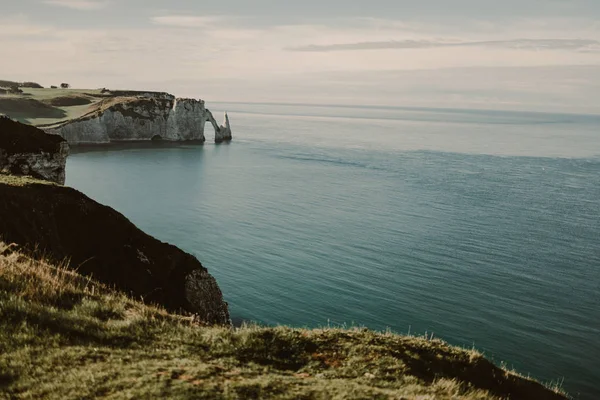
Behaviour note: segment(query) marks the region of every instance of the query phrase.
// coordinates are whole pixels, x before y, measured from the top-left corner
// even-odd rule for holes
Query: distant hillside
[[[39,127],[49,133],[61,135],[72,145],[90,145],[124,141],[149,141],[153,140],[205,142],[205,126],[208,122],[214,130],[214,143],[228,142],[232,140],[232,130],[228,116],[224,116],[223,124],[219,125],[210,110],[206,108],[203,99],[177,98],[173,95],[165,92],[126,90],[53,88],[48,89],[38,88],[34,82],[29,82],[27,87],[0,89],[0,114],[4,114],[17,121]]]
[[[48,89],[20,86],[22,93],[0,92],[0,114],[5,114],[18,121],[34,125],[51,124],[76,118],[89,112],[89,107],[112,95],[108,93],[101,93],[101,90],[86,90],[53,88]],[[11,83],[7,81],[0,81],[0,89],[3,83]],[[35,86],[32,82],[30,86]]]
[[[89,278],[85,278],[61,266],[30,258],[0,242],[0,393],[9,398],[63,399],[98,398],[263,399],[563,399],[567,398],[535,382],[499,368],[475,351],[452,347],[439,340],[373,332],[366,329],[341,330],[328,328],[315,330],[248,326],[237,329],[202,327],[191,318],[168,313],[161,309],[134,301]]]
[[[44,87],[43,86],[35,82],[18,82],[6,80],[0,80],[0,87],[14,87],[14,86],[26,88],[36,88],[41,89]]]
[[[43,125],[48,126],[75,119],[94,112],[98,109],[97,105],[103,100],[113,98],[150,97],[160,99],[174,99],[175,97],[165,92],[127,90],[87,89],[77,89],[54,87],[47,89],[35,82],[18,82],[7,80],[0,80],[0,114],[4,114],[20,122],[39,126]],[[19,93],[11,92],[11,88],[18,88]]]
[[[51,88],[46,88],[35,82],[18,82],[7,80],[0,80],[0,114],[4,114],[18,121],[36,126],[51,125],[72,120],[97,110],[100,103],[106,99],[149,95],[156,98],[175,98],[171,94],[161,92],[122,90],[111,91],[104,89],[76,89],[55,87]],[[20,93],[11,92],[10,88],[19,88]]]
[[[15,86],[19,86],[19,83],[14,81],[4,80],[0,80],[0,87],[6,88],[8,87]]]

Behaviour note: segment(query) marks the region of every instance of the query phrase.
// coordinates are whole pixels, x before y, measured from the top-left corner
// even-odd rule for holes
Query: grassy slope
[[[59,261],[69,257],[71,266],[84,276],[92,276],[104,283],[114,285],[123,291],[149,303],[157,303],[172,311],[185,310],[198,314],[206,321],[228,324],[229,316],[218,285],[195,257],[170,244],[162,242],[143,232],[116,210],[98,203],[74,189],[32,179],[0,174],[0,234],[5,240],[16,243],[30,250],[39,249],[35,254],[42,252],[47,256]],[[187,276],[193,273],[201,277],[193,291],[186,289]]]
[[[20,95],[11,94],[7,95],[0,95],[0,113],[8,115],[14,119],[24,123],[35,125],[53,124],[58,122],[77,118],[86,113],[92,105],[96,104],[102,100],[102,97],[99,90],[75,89],[45,89],[21,88],[24,93]],[[88,99],[90,103],[78,105],[56,105],[55,99],[66,99],[64,98]]]
[[[54,127],[66,122],[86,116],[98,115],[114,105],[133,101],[140,102],[137,91],[116,91],[109,94],[102,94],[100,90],[80,89],[47,89],[21,88],[24,94],[12,94],[0,95],[0,114],[5,114],[20,122],[40,127]]]
[[[482,399],[504,398],[559,399],[564,397],[536,383],[496,367],[478,353],[449,346],[442,341],[373,332],[365,329],[344,330],[336,329],[307,330],[286,328],[244,327],[237,329],[202,327],[189,318],[167,313],[163,310],[138,303],[102,285],[67,270],[28,258],[0,243],[0,398],[210,398],[278,398],[301,399],[359,398]]]

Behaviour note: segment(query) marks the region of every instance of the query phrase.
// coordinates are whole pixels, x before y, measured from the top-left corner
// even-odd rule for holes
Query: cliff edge
[[[52,181],[61,184],[65,183],[65,174],[66,160],[69,153],[69,147],[66,140],[57,135],[50,135],[35,127],[17,122],[5,116],[0,116],[0,174],[27,175],[41,179]]]
[[[164,140],[169,141],[205,141],[205,127],[214,128],[214,142],[219,143],[232,140],[232,131],[227,115],[222,125],[218,124],[211,111],[206,108],[204,101],[188,98],[177,98],[171,94],[162,92],[122,90],[54,88],[43,88],[38,85],[19,86],[19,91],[0,91],[0,114],[5,114],[15,120],[42,128],[50,133],[61,135],[72,145],[85,144],[103,144],[122,141]],[[14,82],[4,82],[15,85],[20,85]]]
[[[121,214],[109,207],[100,204],[74,189],[28,178],[0,175],[0,235],[7,243],[15,243],[33,254],[44,254],[54,261],[69,260],[69,267],[86,276],[90,276],[105,284],[112,285],[126,293],[147,302],[159,304],[172,311],[183,310],[196,314],[204,323],[226,325],[230,323],[227,305],[215,280],[195,257],[171,245],[159,241],[141,231]]]
[[[108,97],[89,107],[88,112],[77,118],[51,125],[40,125],[46,132],[61,135],[71,144],[98,144],[125,141],[145,141],[154,140],[177,141],[192,141],[205,142],[205,127],[208,122],[214,129],[215,134],[214,141],[218,143],[232,140],[231,128],[227,114],[223,125],[218,125],[210,110],[206,109],[204,100],[176,98],[167,94],[155,95],[149,94],[134,96],[116,96]]]
[[[534,381],[496,366],[476,351],[453,347],[437,339],[374,332],[366,329],[301,329],[249,326],[230,328],[201,326],[192,318],[166,312],[159,308],[146,306],[97,282],[40,259],[33,259],[8,249],[0,241],[0,397],[38,399],[114,398],[167,399],[387,399],[488,400],[512,399],[565,400],[565,396]]]

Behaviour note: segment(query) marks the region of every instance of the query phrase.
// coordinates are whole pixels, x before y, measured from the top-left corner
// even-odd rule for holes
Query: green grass
[[[88,94],[96,96],[101,96],[100,90],[90,89],[53,89],[47,88],[43,89],[27,88],[20,88],[24,91],[23,95],[42,101],[43,100],[49,100],[57,97],[77,95],[84,95]]]
[[[33,125],[47,125],[77,118],[85,114],[95,104],[99,103],[103,98],[99,90],[77,89],[46,89],[22,88],[23,94],[14,94],[0,95],[0,113],[5,114],[18,121]],[[67,106],[53,105],[55,99],[64,99],[65,98],[85,98],[89,100],[90,104]]]
[[[414,399],[486,399],[509,398],[561,399],[565,397],[517,374],[497,367],[476,351],[452,347],[439,340],[375,332],[365,329],[295,329],[284,327],[245,326],[239,329],[204,327],[192,318],[168,313],[159,307],[143,305],[101,284],[72,272],[66,268],[29,258],[0,242],[0,398],[31,399],[131,398],[224,399],[272,398],[293,399]]]
[[[58,118],[46,118],[42,117],[38,118],[27,118],[30,124],[37,126],[58,124],[57,123],[78,118],[87,113],[90,108],[90,107],[93,104],[85,105],[62,107],[56,107],[65,112],[65,116]]]

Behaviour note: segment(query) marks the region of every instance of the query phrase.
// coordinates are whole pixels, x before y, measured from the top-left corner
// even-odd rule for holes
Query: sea
[[[232,143],[215,145],[208,129],[206,144],[133,144],[74,149],[67,163],[67,184],[119,211],[143,230],[198,257],[218,281],[236,325],[246,321],[298,327],[361,327],[440,338],[454,345],[478,349],[495,362],[553,386],[557,384],[577,399],[600,399],[600,116],[481,110],[287,104],[214,103],[213,113],[229,112],[234,134]]]

